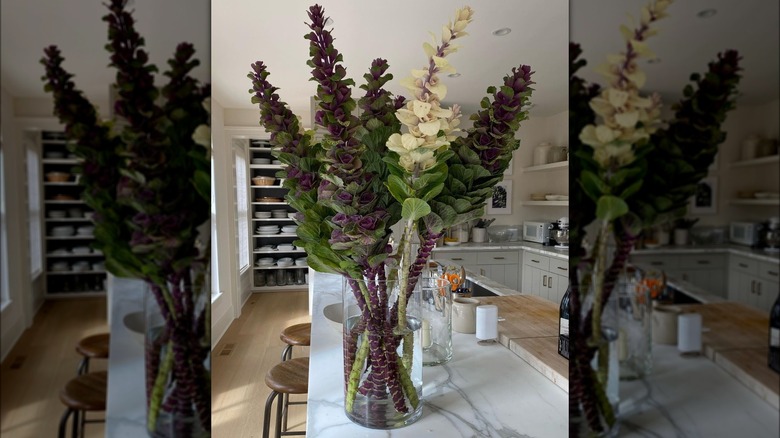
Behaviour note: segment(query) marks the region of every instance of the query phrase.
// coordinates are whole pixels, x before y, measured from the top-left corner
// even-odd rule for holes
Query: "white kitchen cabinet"
[[[726,298],[727,294],[726,285],[726,254],[681,254],[678,261],[679,265],[679,275],[682,280],[689,282],[703,289],[708,293],[720,296]]]
[[[545,256],[529,252],[525,252],[523,256],[522,285],[521,293],[536,295],[557,303],[560,301],[568,286],[568,260],[564,260]]]
[[[519,275],[520,267],[520,250],[485,250],[471,249],[473,250],[453,251],[434,251],[434,258],[438,260],[442,259],[449,260],[473,272],[488,278],[512,289],[516,290],[520,289]]]
[[[777,296],[779,287],[778,278],[780,271],[777,263],[760,261],[746,257],[731,255],[729,266],[729,300],[740,302],[765,312],[769,312]]]
[[[764,262],[760,262],[759,265],[758,277],[756,286],[758,298],[757,303],[758,308],[766,312],[770,312],[780,290],[780,266],[778,263]]]

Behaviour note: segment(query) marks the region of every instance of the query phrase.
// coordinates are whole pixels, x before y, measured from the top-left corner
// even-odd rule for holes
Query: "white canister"
[[[680,246],[688,244],[688,237],[689,233],[688,229],[679,229],[679,228],[674,230],[674,245]]]
[[[478,243],[482,243],[486,241],[487,236],[486,232],[486,228],[482,228],[474,227],[472,230],[472,242]]]
[[[682,353],[700,353],[702,348],[702,318],[701,314],[695,313],[683,313],[678,316],[678,350]]]
[[[480,301],[472,298],[454,298],[452,306],[452,327],[455,332],[470,334],[474,334],[476,331],[476,309]]]
[[[549,154],[552,147],[551,143],[543,142],[537,146],[534,150],[533,157],[533,165],[541,165],[549,163]]]
[[[476,338],[481,341],[486,341],[498,339],[497,323],[498,325],[498,313],[497,306],[493,305],[481,305],[476,308]]]

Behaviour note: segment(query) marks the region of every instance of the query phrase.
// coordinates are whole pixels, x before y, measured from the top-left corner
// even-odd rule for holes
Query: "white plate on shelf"
[[[443,243],[447,246],[456,246],[460,245],[461,242],[450,242],[446,241]]]
[[[754,194],[755,198],[760,199],[776,199],[780,198],[780,193],[774,192],[758,192]]]
[[[546,194],[545,199],[549,201],[568,201],[570,196],[566,195],[547,195]]]

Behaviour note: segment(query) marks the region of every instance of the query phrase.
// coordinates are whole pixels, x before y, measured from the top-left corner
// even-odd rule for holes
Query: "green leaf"
[[[406,220],[417,220],[427,215],[431,212],[431,208],[428,203],[418,198],[408,198],[403,201],[402,212],[402,217]]]
[[[629,212],[628,206],[624,200],[618,197],[610,195],[600,196],[597,202],[596,215],[600,220],[613,221],[617,218]]]
[[[404,202],[406,199],[414,197],[414,193],[403,179],[398,176],[393,174],[394,175],[389,175],[386,185],[394,198],[399,202]]]

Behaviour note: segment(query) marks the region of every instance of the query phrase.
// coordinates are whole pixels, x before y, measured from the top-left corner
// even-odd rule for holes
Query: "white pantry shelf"
[[[560,161],[562,162],[557,162],[541,165],[531,166],[522,168],[522,172],[527,172],[546,171],[555,169],[559,169],[568,168],[569,164],[569,161]]]

